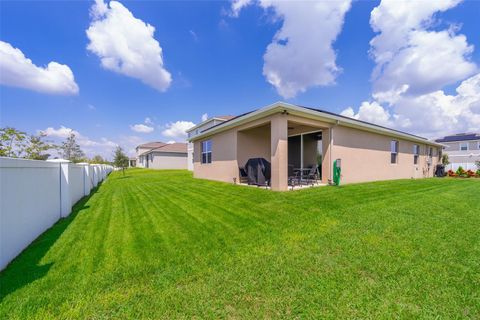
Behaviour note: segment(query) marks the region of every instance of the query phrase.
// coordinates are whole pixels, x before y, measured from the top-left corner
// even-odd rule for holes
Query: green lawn
[[[71,216],[61,221],[39,238],[0,275],[0,319],[88,318],[92,319],[151,318],[254,318],[432,318],[439,319],[462,318],[480,318],[480,179],[441,179],[407,180],[310,189],[285,193],[193,179],[190,173],[182,171],[153,171],[136,169],[127,171],[125,176],[114,172],[91,197],[80,202]]]

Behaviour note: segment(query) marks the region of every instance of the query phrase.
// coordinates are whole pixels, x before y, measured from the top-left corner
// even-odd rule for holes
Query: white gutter
[[[421,137],[416,136],[390,129],[352,119],[346,118],[342,116],[332,114],[297,106],[282,102],[277,102],[247,114],[215,126],[210,128],[190,139],[189,142],[191,142],[208,137],[219,132],[224,131],[242,124],[251,121],[279,112],[286,111],[293,115],[311,118],[325,122],[331,123],[373,132],[401,138],[407,140],[439,147],[444,147],[443,144],[437,143]]]
[[[188,133],[206,124],[215,120],[222,121],[227,121],[227,120],[220,118],[216,117],[212,117],[198,124],[193,127],[192,127],[187,130],[186,129],[186,133]]]

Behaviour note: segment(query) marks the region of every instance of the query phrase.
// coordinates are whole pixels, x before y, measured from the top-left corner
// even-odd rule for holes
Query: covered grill
[[[248,184],[259,185],[269,185],[271,177],[271,166],[270,162],[263,158],[252,158],[247,161],[245,166],[245,170],[247,174],[248,178]]]

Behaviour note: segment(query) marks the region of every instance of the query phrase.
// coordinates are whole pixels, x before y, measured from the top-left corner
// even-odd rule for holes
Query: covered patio
[[[239,169],[239,183],[253,185],[264,186],[273,190],[289,190],[308,187],[325,185],[328,181],[328,163],[325,156],[329,151],[329,129],[328,125],[302,118],[298,118],[285,114],[278,114],[263,122],[256,123],[251,126],[239,129],[237,133],[237,158]]]

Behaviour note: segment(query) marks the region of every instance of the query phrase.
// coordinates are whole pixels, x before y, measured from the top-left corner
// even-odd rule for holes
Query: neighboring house
[[[169,144],[161,142],[152,142],[137,146],[136,150],[137,154],[136,166],[139,167],[155,169],[187,169],[187,143],[173,143]]]
[[[191,139],[202,132],[214,126],[231,119],[235,116],[217,116],[208,119],[198,124],[186,131],[188,135],[188,139]],[[188,151],[188,170],[193,171],[193,143],[189,142],[187,147]]]
[[[450,163],[447,167],[447,171],[449,169],[456,171],[460,165],[466,170],[470,169],[475,170],[477,169],[475,162],[480,160],[480,133],[463,133],[444,137],[435,141],[441,143],[445,146],[444,153],[448,154]]]
[[[333,164],[336,159],[341,159],[342,183],[350,183],[380,180],[433,177],[435,167],[441,156],[442,145],[418,136],[357,120],[321,110],[302,107],[280,102],[268,106],[223,122],[199,133],[188,140],[194,144],[194,177],[229,182],[239,181],[239,167],[243,167],[249,158],[266,158],[271,164],[271,178],[270,185],[273,190],[285,191],[288,187],[289,167],[305,168],[318,165],[321,169],[321,181],[328,184],[333,178]]]
[[[130,157],[129,160],[129,167],[136,167],[136,157]]]

